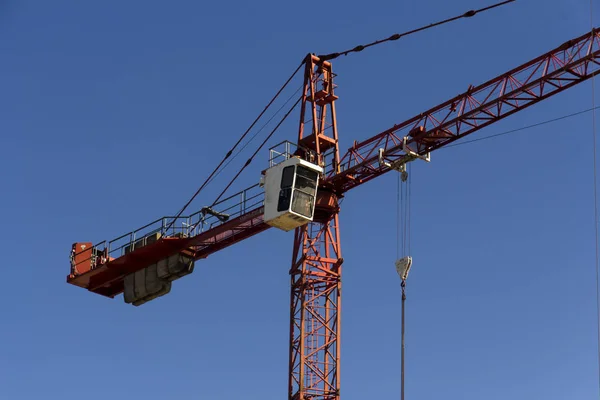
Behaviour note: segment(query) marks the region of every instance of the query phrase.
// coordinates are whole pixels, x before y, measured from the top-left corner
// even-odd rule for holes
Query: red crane
[[[126,302],[138,305],[168,293],[172,281],[192,272],[196,261],[274,226],[287,230],[294,229],[293,262],[290,270],[291,284],[289,371],[289,399],[340,399],[340,292],[343,259],[340,246],[339,201],[349,190],[418,158],[428,158],[431,152],[586,80],[600,72],[600,29],[595,29],[479,86],[470,86],[467,91],[437,106],[368,139],[354,144],[344,155],[340,153],[336,120],[334,75],[331,62],[309,53],[304,60],[304,88],[299,102],[301,107],[298,137],[295,145],[285,141],[279,154],[283,160],[265,171],[262,182],[189,216],[165,217],[109,242],[73,244],[71,256],[71,270],[67,282],[111,298],[123,293]]]

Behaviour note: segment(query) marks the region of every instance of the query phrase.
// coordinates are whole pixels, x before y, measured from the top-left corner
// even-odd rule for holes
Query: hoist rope
[[[487,7],[476,10],[470,10],[460,15],[440,21],[415,29],[401,33],[397,33],[387,38],[379,40],[363,45],[358,45],[351,49],[341,52],[332,53],[324,55],[320,55],[319,57],[321,61],[326,61],[334,59],[342,55],[346,56],[351,53],[355,52],[359,52],[367,48],[390,41],[394,41],[399,39],[402,37],[439,26],[459,19],[472,17],[479,13],[487,11],[515,1],[517,0],[506,0]]]
[[[397,215],[396,228],[396,260],[400,259],[400,248],[401,216],[401,195],[402,185],[401,178],[400,174],[397,174],[397,198],[396,211]]]
[[[406,198],[407,206],[407,247],[408,255],[411,255],[411,203],[412,191],[411,166],[410,162],[407,166],[407,171],[408,175],[407,182],[407,200]]]
[[[598,377],[599,397],[600,395],[600,273],[599,269],[600,261],[599,235],[598,228],[598,202],[597,179],[597,137],[595,103],[595,76],[592,76],[592,106],[592,110],[593,162],[593,171],[594,209],[594,224],[595,246],[595,264],[596,286],[596,313],[597,335],[597,349]],[[593,0],[590,0],[590,30],[594,36],[593,13]]]
[[[397,200],[397,230],[396,234],[397,242],[397,259],[402,258],[400,257],[410,255],[411,249],[411,184],[410,163],[405,165],[407,177],[406,181],[403,180],[403,173],[398,173]]]
[[[405,214],[404,207],[404,183],[402,180],[401,173],[398,173],[397,198],[397,241],[396,245],[397,249],[397,255],[396,259],[400,259],[401,257],[405,255],[405,249],[404,214]]]
[[[231,156],[233,152],[262,117],[298,72],[304,64],[304,60],[300,64],[275,95],[258,116],[241,136],[231,149],[227,153],[217,166],[177,214],[169,223],[164,231],[166,233],[187,208],[206,186],[219,171],[227,159]]]
[[[401,344],[402,348],[401,355],[401,400],[404,400],[405,376],[405,313],[406,293],[405,288],[406,284],[404,280],[401,282],[402,302],[402,307],[401,314],[402,312],[401,331]]]
[[[408,241],[409,229],[408,225],[409,219],[408,213],[409,209],[408,204],[409,189],[408,184],[408,179],[405,183],[404,197],[403,200],[404,203],[403,210],[403,255],[406,256],[410,254],[407,254]]]
[[[397,200],[397,260],[411,254],[410,241],[410,222],[411,184],[410,163],[406,163],[404,171],[398,173]],[[401,316],[401,400],[404,400],[405,392],[405,333],[406,319],[405,314],[406,292],[406,282],[401,276],[401,291],[402,295]]]
[[[407,254],[406,253],[407,249],[408,235],[408,184],[409,183],[405,182],[404,199],[403,198],[404,206],[404,212],[403,219],[404,217],[403,226],[403,248],[404,256],[409,255]]]

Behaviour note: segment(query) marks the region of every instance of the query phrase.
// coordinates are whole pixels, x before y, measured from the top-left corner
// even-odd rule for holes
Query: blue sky
[[[293,234],[271,230],[197,263],[194,274],[176,282],[170,295],[136,309],[65,284],[71,242],[108,240],[161,216],[177,212],[306,54],[335,52],[492,3],[487,1],[330,1],[325,4],[279,2],[107,1],[4,1],[0,2],[0,68],[2,124],[0,165],[4,286],[0,296],[0,399],[158,399],[191,397],[201,399],[280,399],[286,396],[288,358],[289,266]],[[417,163],[412,166],[412,255],[415,261],[408,285],[407,399],[499,399],[511,398],[588,399],[598,394],[595,289],[591,112],[510,135],[433,153],[431,164]],[[504,8],[336,60],[339,130],[344,149],[381,131],[547,51],[589,30],[588,1],[520,2]],[[342,393],[344,400],[399,397],[400,289],[394,266],[396,251],[396,175],[389,174],[347,194],[341,218],[344,261],[342,332]],[[592,86],[589,81],[475,134],[479,138],[591,108]],[[264,150],[237,182],[234,191],[256,183],[269,155]],[[193,204],[196,208],[209,203],[237,171],[232,166]],[[295,138],[295,119],[277,134],[273,142]]]

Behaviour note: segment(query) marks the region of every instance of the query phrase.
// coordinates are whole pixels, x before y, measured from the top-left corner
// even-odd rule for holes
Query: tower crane
[[[291,267],[289,368],[288,399],[305,399],[340,400],[340,327],[341,283],[343,261],[339,221],[340,201],[349,191],[393,170],[404,171],[406,164],[415,160],[429,161],[432,152],[589,79],[600,72],[600,27],[589,32],[567,41],[556,48],[478,86],[469,86],[467,90],[443,103],[360,142],[356,141],[344,154],[340,152],[335,103],[336,99],[332,61],[335,55],[323,56],[308,54],[303,61],[304,83],[300,98],[300,118],[297,139],[294,143],[286,141],[272,148],[269,168],[263,171],[257,184],[190,215],[161,218],[113,240],[99,243],[77,242],[72,245],[68,283],[109,298],[122,294],[126,302],[138,306],[168,293],[174,281],[193,272],[195,262],[273,227],[286,231],[294,230],[293,259]]]

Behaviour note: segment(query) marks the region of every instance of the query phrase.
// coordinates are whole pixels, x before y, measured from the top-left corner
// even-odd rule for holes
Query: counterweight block
[[[195,265],[193,258],[182,254],[177,254],[164,259],[141,270],[126,276],[124,280],[124,302],[138,306],[169,293],[171,289],[171,282],[192,273]]]

